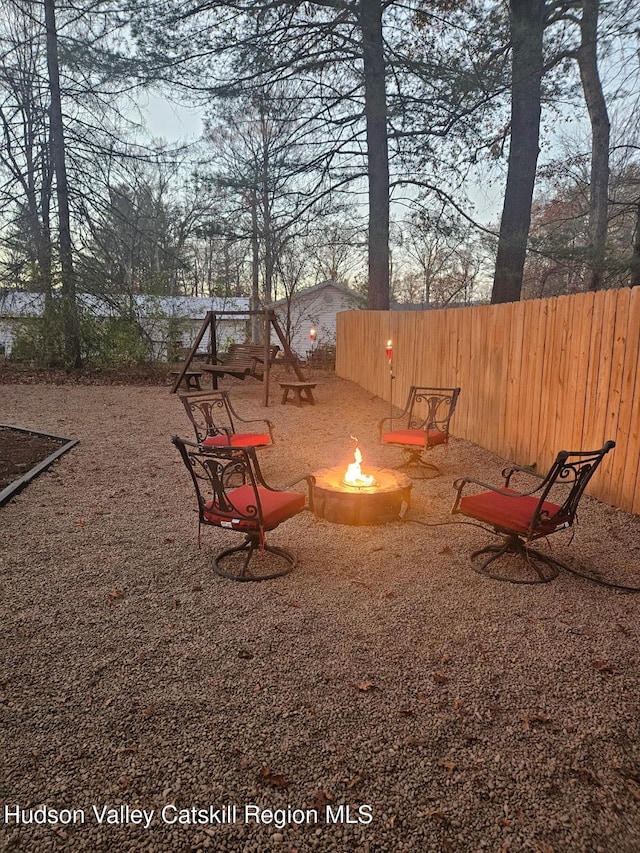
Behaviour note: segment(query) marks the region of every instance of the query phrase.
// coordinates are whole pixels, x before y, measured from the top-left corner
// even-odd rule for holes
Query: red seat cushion
[[[448,438],[448,434],[439,430],[406,429],[404,430],[397,430],[382,434],[382,441],[385,443],[418,446],[432,446],[445,443]]]
[[[231,442],[226,434],[221,434],[213,436],[209,436],[202,441],[203,446],[229,446],[240,447],[269,445],[271,442],[271,438],[269,434],[249,433],[231,434]]]
[[[271,443],[271,438],[269,434],[247,433],[238,433],[231,436],[231,445],[237,447],[257,446],[268,445]]]
[[[202,446],[229,446],[230,443],[227,435],[223,433],[211,436],[207,436],[202,442]]]
[[[237,511],[224,512],[213,506],[213,501],[209,501],[205,506],[203,512],[204,518],[210,523],[221,526],[228,526],[241,530],[257,530],[259,525],[255,497],[255,492],[252,486],[245,485],[228,491],[226,495]],[[275,491],[258,487],[258,491],[263,514],[264,530],[274,529],[278,524],[302,510],[305,505],[305,495],[297,492]],[[255,521],[251,518],[237,517],[246,515],[255,516]]]
[[[463,497],[460,502],[460,511],[464,514],[491,525],[500,530],[525,535],[529,533],[530,527],[539,499],[534,496],[523,496],[511,490],[504,490],[508,494],[489,491]],[[565,524],[561,519],[554,522],[542,522],[534,528],[533,533],[544,535],[553,532]],[[552,518],[561,508],[557,504],[545,501],[541,509]]]

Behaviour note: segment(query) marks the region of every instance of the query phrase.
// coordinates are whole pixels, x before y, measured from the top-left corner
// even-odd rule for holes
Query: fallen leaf
[[[166,544],[167,543],[171,543],[175,542],[175,537],[166,536],[164,540]]]
[[[284,789],[288,787],[288,782],[283,774],[274,773],[267,767],[262,767],[258,774],[258,781],[266,785],[279,789]]]
[[[192,592],[199,592],[203,591],[203,588],[201,584],[197,583],[192,586],[191,591]]]
[[[111,602],[124,598],[124,592],[116,588],[112,589],[107,592],[107,597],[110,603]]]
[[[371,681],[362,681],[357,686],[360,691],[366,692],[370,691],[376,687],[375,683]]]
[[[400,708],[399,711],[400,715],[405,716],[413,716],[415,712],[413,708],[409,707],[403,707],[405,708]]]
[[[446,664],[450,662],[451,660],[451,655],[447,653],[444,653],[441,658],[440,662],[442,663],[440,664]]]
[[[512,821],[506,818],[499,818],[498,821],[498,825],[504,827],[511,827],[512,825]]]
[[[433,678],[436,683],[441,684],[445,684],[449,682],[449,678],[439,671],[435,671],[433,674]]]
[[[457,763],[453,761],[449,760],[444,760],[442,759],[437,762],[439,767],[440,766],[452,773],[457,767]]]
[[[143,710],[142,715],[144,719],[148,719],[154,714],[156,705],[152,703],[152,704],[149,705]]]
[[[522,715],[522,725],[524,731],[531,731],[531,725],[535,723],[538,724],[544,724],[550,722],[550,717],[546,715],[540,714],[534,714],[530,715]]]
[[[617,674],[617,669],[611,665],[608,661],[601,659],[597,659],[592,661],[592,667],[597,671],[603,673],[613,674]]]
[[[452,551],[450,547],[448,546],[443,547],[438,553],[441,555],[451,555]]]
[[[627,784],[628,789],[632,795],[636,800],[640,801],[640,787],[636,785],[636,784],[629,780]]]
[[[413,746],[419,746],[421,747],[426,745],[426,740],[418,738],[414,736],[410,736],[404,740],[405,744]]]
[[[440,824],[446,822],[446,817],[444,813],[441,809],[432,809],[427,812],[426,816],[431,820],[435,822]]]
[[[87,523],[83,520],[76,520],[74,523],[75,526],[83,527]]]
[[[352,789],[357,785],[364,781],[364,774],[357,774],[356,776],[346,782],[348,789]]]
[[[115,697],[108,697],[103,704],[103,707],[106,708],[110,706],[113,702]]]
[[[238,657],[242,659],[249,660],[253,658],[255,656],[251,652],[245,649],[241,649],[238,653]]]
[[[457,697],[453,700],[452,705],[453,709],[458,710],[463,707],[464,702],[463,701],[460,697]]]
[[[324,790],[320,789],[313,793],[308,804],[308,808],[314,808],[320,811],[324,811],[327,804],[332,802],[333,798]]]
[[[580,779],[586,783],[594,785],[599,785],[597,778],[593,772],[587,768],[583,767],[576,767],[578,768],[573,768],[580,778]]]

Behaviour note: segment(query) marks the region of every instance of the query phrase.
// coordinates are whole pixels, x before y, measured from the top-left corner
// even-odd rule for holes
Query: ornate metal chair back
[[[595,451],[560,451],[539,488],[539,501],[531,523],[532,530],[539,527],[541,522],[548,522],[569,527],[574,523],[579,503],[587,485],[607,453],[616,446],[614,441],[607,441],[603,447]],[[551,493],[554,487],[563,485],[570,487],[555,514],[550,518],[543,508],[544,501],[553,500]],[[504,485],[508,488],[511,475],[508,471]]]
[[[181,395],[180,397],[188,417],[194,428],[198,443],[201,444],[206,438],[221,435],[229,436],[236,432],[232,411],[226,391],[210,391],[205,394],[191,395]]]
[[[455,410],[461,388],[434,388],[418,386],[411,386],[407,405],[408,415],[408,429],[436,429],[442,432],[448,432],[450,420]]]

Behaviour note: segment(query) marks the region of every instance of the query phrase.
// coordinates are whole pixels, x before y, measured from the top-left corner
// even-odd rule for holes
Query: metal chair
[[[424,458],[424,454],[438,447],[447,445],[449,440],[449,424],[455,410],[461,388],[437,388],[421,386],[411,386],[405,407],[399,415],[385,418],[378,424],[380,439],[383,445],[400,447],[407,457],[397,468],[402,468],[414,465],[433,471],[438,476],[441,472],[439,468]]]
[[[568,566],[551,556],[531,548],[531,543],[572,526],[576,517],[578,505],[587,484],[607,453],[615,447],[614,441],[608,441],[601,449],[592,451],[560,451],[546,477],[536,474],[531,469],[515,465],[503,470],[504,483],[502,487],[496,487],[471,478],[460,478],[453,483],[458,492],[451,512],[462,514],[488,526],[488,530],[503,537],[503,543],[482,548],[470,554],[472,565],[476,571],[491,578],[518,583],[539,583],[554,580],[561,568],[569,570]],[[530,491],[521,492],[510,488],[512,476],[523,471],[541,481]],[[515,554],[516,560],[510,560],[502,573],[490,572],[487,567],[499,558]],[[489,490],[463,496],[463,491],[469,484]],[[475,565],[474,560],[483,555],[489,555],[480,565]],[[558,494],[563,487],[564,498],[560,504]]]
[[[287,490],[277,490],[267,485],[261,472],[254,447],[225,447],[211,446],[205,449],[174,436],[172,442],[179,452],[192,480],[196,492],[199,516],[198,533],[198,548],[200,543],[202,524],[243,533],[245,538],[239,545],[219,551],[214,558],[214,570],[221,576],[240,581],[260,581],[288,574],[296,565],[296,557],[286,549],[269,545],[265,541],[265,534],[308,507],[305,493]],[[306,480],[311,501],[311,479],[307,476],[295,482]],[[252,560],[257,550],[259,555]]]
[[[266,419],[245,420],[236,412],[226,391],[214,390],[205,393],[181,395],[179,397],[194,428],[198,445],[203,448],[220,446],[244,447],[248,446],[261,447],[273,445],[273,423]]]

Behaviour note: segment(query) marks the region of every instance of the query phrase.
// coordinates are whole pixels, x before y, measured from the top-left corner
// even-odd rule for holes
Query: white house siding
[[[218,349],[223,349],[231,342],[243,343],[247,338],[248,316],[241,314],[249,309],[249,300],[245,298],[232,298],[164,297],[137,295],[127,299],[125,304],[113,305],[102,299],[89,294],[78,294],[78,302],[95,317],[107,319],[125,315],[132,310],[151,343],[151,356],[156,359],[165,359],[175,346],[190,347],[198,334],[207,312],[236,311],[241,313],[236,317],[218,317],[216,332]],[[0,291],[0,351],[3,346],[5,355],[10,356],[17,331],[25,322],[34,321],[42,315],[44,307],[44,295],[14,290]],[[208,329],[200,345],[202,350],[209,347],[209,334]]]
[[[357,309],[363,307],[363,298],[360,294],[334,282],[327,281],[296,293],[292,297],[290,310],[291,320],[291,346],[300,356],[305,357],[307,352],[311,347],[310,329],[315,327],[317,334],[315,345],[334,345],[336,341],[336,317],[338,312]],[[286,332],[286,323],[287,307],[286,300],[280,300],[272,305],[282,329]]]

